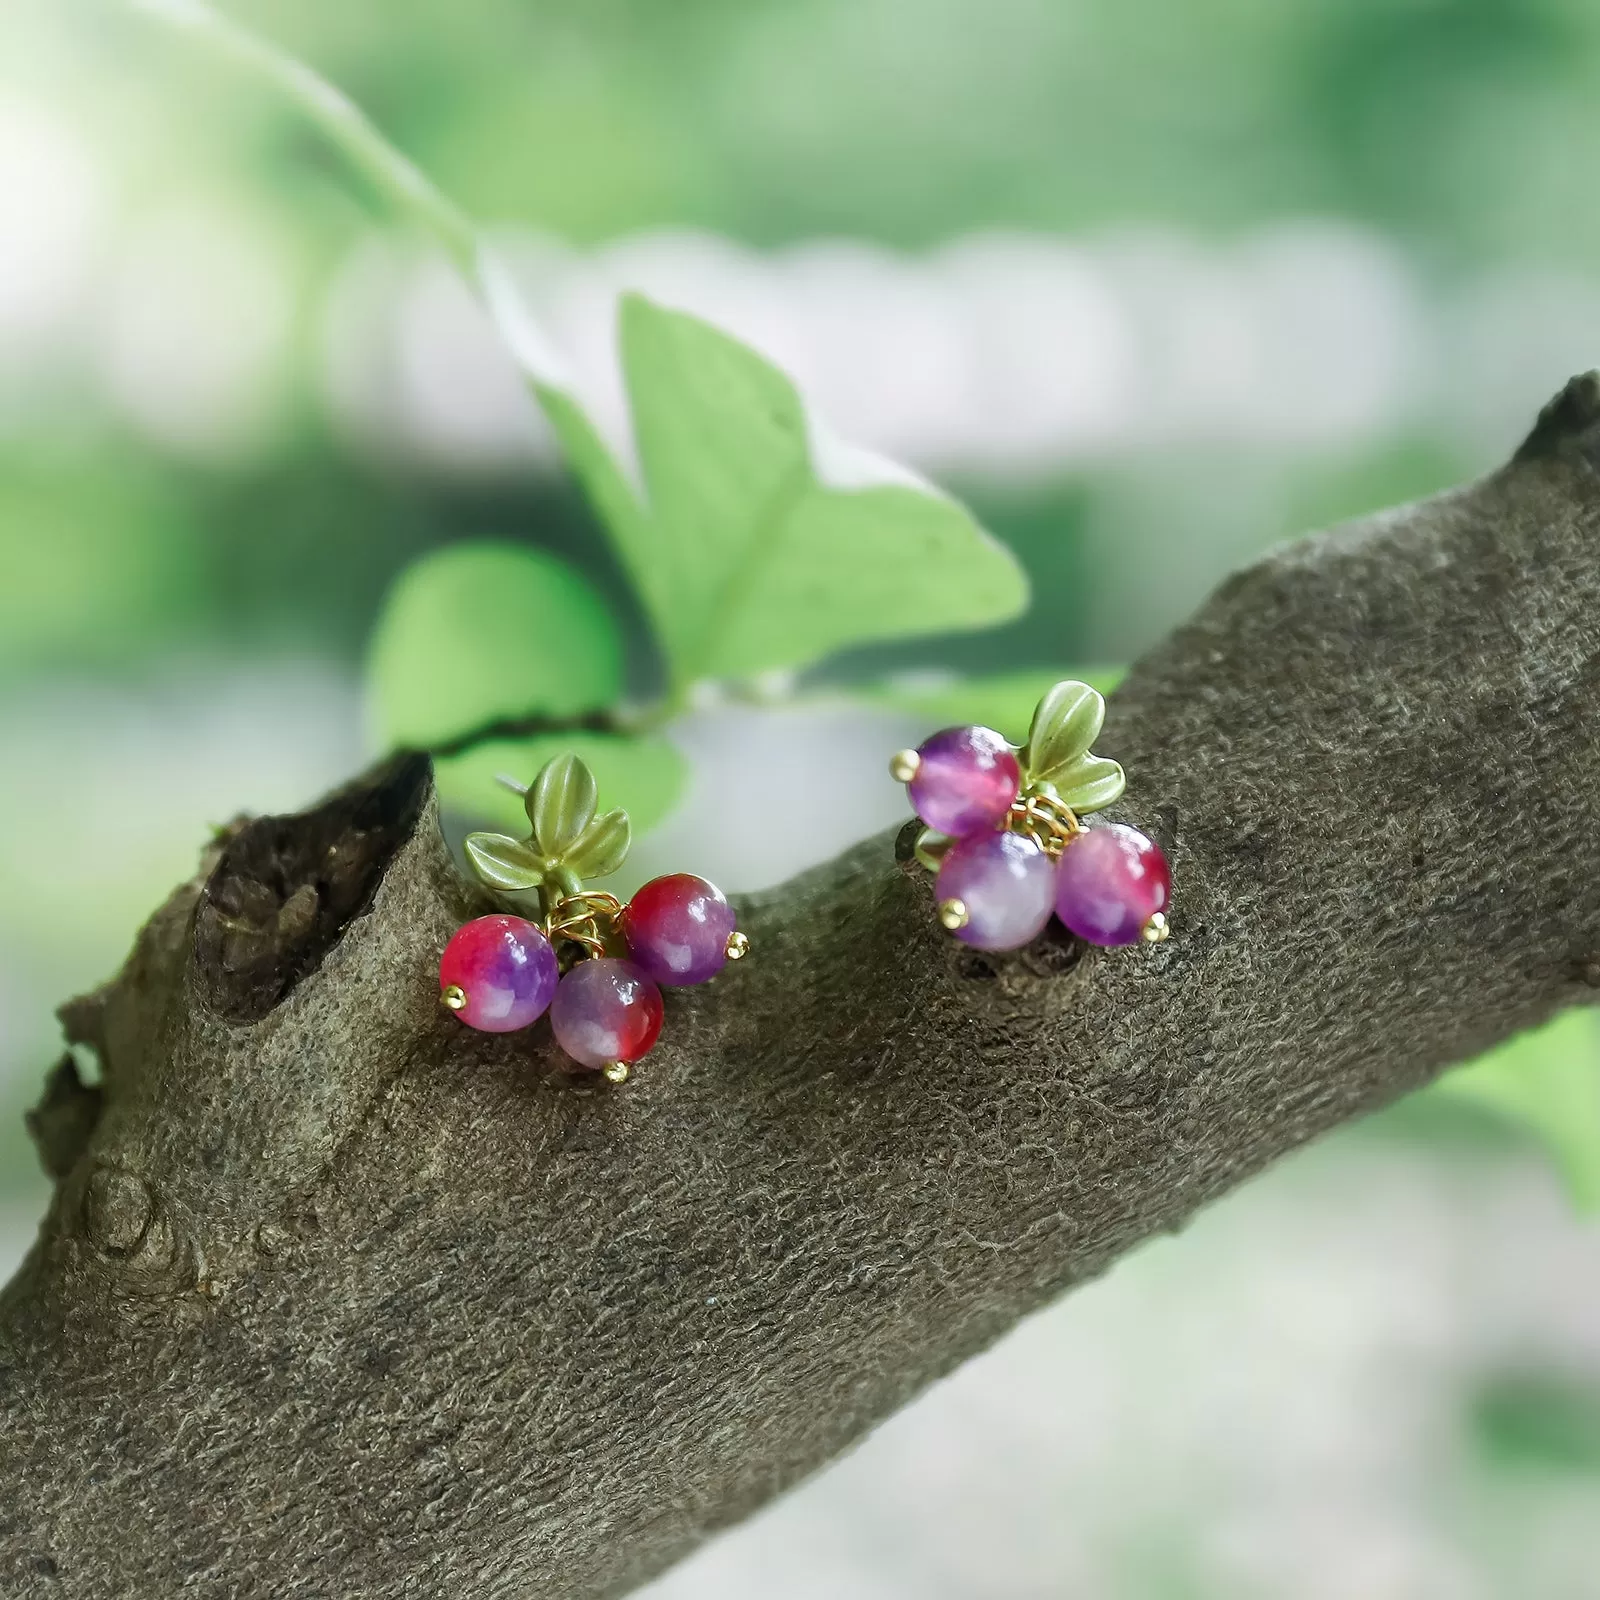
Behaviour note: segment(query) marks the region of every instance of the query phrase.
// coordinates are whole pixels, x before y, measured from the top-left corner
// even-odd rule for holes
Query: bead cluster
[[[494,834],[472,834],[466,842],[467,862],[480,883],[511,911],[476,918],[459,929],[445,947],[438,970],[442,1002],[462,1023],[485,1032],[508,1032],[527,1028],[548,1012],[555,1040],[579,1069],[598,1071],[618,1084],[657,1041],[665,1014],[661,988],[704,983],[749,950],[728,900],[712,883],[691,874],[668,874],[645,883],[626,905],[609,894],[584,888],[585,877],[604,877],[622,866],[632,835],[625,812],[596,816],[594,779],[579,759],[566,755],[548,764],[524,794],[533,835],[525,842]]]
[[[1126,783],[1120,765],[1090,753],[1103,721],[1105,701],[1091,686],[1068,680],[1054,686],[1038,704],[1027,744],[1018,749],[989,727],[969,726],[946,729],[892,759],[890,773],[907,787],[914,810],[926,826],[916,843],[916,857],[935,873],[940,920],[957,938],[980,950],[1019,949],[1042,932],[1053,913],[1074,934],[1090,943],[1111,946],[1166,939],[1171,871],[1158,845],[1124,823],[1085,827],[1082,816],[1114,803]]]

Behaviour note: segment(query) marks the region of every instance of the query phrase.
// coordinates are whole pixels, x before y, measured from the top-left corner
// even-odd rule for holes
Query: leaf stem
[[[470,280],[476,281],[480,268],[480,244],[472,221],[387,139],[348,96],[286,52],[236,24],[201,0],[128,0],[133,9],[199,36],[282,91],[385,196],[409,214],[435,238]]]

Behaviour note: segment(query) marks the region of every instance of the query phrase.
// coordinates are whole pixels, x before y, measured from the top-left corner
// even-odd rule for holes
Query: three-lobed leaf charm
[[[925,825],[915,843],[916,860],[937,874],[940,919],[962,941],[986,950],[1014,949],[1033,940],[1054,913],[1074,933],[1090,942],[1109,945],[1165,939],[1170,877],[1165,857],[1153,841],[1122,823],[1086,829],[1079,818],[1115,803],[1126,787],[1120,765],[1091,752],[1104,720],[1104,698],[1089,684],[1069,679],[1051,686],[1036,706],[1027,743],[1018,750],[990,727],[950,727],[892,758],[890,773],[907,786],[914,809]]]
[[[627,813],[619,807],[598,815],[598,787],[589,768],[577,755],[565,754],[546,763],[526,793],[524,802],[532,833],[525,842],[497,833],[480,832],[468,836],[464,848],[469,865],[484,886],[502,895],[549,889],[562,896],[580,893],[583,879],[603,878],[623,866],[631,844],[631,827]]]
[[[1092,746],[1101,732],[1105,711],[1104,697],[1088,684],[1069,679],[1055,685],[1042,697],[1034,714],[1027,743],[1020,755],[1022,792],[1047,793],[1076,814],[1089,814],[1113,804],[1124,792],[1126,778],[1118,762],[1092,755]]]

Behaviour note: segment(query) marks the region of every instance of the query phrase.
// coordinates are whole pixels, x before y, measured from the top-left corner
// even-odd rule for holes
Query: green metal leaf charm
[[[578,756],[569,753],[554,758],[539,772],[525,799],[526,812],[533,828],[533,841],[541,855],[552,860],[564,857],[594,819],[598,801],[598,788],[590,769]]]
[[[1061,785],[1065,772],[1087,756],[1104,723],[1105,699],[1091,686],[1073,679],[1055,684],[1040,701],[1036,709],[1022,761],[1025,783]]]
[[[1123,793],[1126,781],[1123,770],[1118,763],[1106,758],[1085,755],[1059,772],[1050,787],[1061,802],[1074,812],[1081,815],[1100,810],[1114,803]]]
[[[464,849],[467,860],[473,872],[486,887],[503,892],[514,892],[535,889],[544,884],[547,874],[545,864],[530,845],[505,836],[491,833],[474,833],[466,838]]]
[[[631,824],[627,813],[619,807],[592,820],[563,856],[563,865],[583,879],[601,878],[612,874],[622,866],[628,854],[631,843]]]
[[[945,855],[954,843],[953,839],[930,828],[924,828],[918,837],[913,849],[916,860],[930,871],[937,871]]]

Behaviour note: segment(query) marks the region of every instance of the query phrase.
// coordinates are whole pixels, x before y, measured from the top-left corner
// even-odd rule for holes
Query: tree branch
[[[706,990],[673,994],[663,1045],[622,1092],[566,1085],[544,1029],[497,1039],[464,1031],[435,1004],[437,951],[474,904],[439,841],[425,762],[402,759],[307,814],[244,824],[152,919],[120,977],[64,1011],[69,1034],[100,1052],[105,1084],[88,1092],[64,1063],[35,1119],[57,1192],[36,1249],[0,1301],[0,1590],[70,1596],[608,1596],[622,1593],[818,1466],[1023,1316],[1321,1130],[1385,1104],[1460,1059],[1583,998],[1600,967],[1600,379],[1570,385],[1509,467],[1473,487],[1277,551],[1229,582],[1117,692],[1102,743],[1133,775],[1126,815],[1163,836],[1175,855],[1173,938],[1155,951],[1087,952],[1056,935],[1009,959],[969,953],[937,928],[927,877],[895,863],[887,835],[743,907],[754,956]]]

